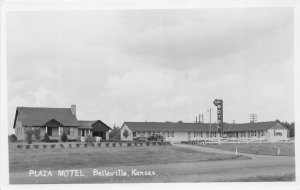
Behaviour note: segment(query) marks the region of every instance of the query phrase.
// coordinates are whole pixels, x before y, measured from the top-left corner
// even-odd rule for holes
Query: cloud
[[[97,11],[11,12],[7,14],[8,89],[9,121],[13,121],[15,106],[47,106],[68,107],[72,104],[77,104],[79,119],[100,119],[109,124],[121,125],[125,121],[193,121],[195,116],[203,112],[208,119],[208,109],[213,108],[212,101],[216,98],[224,98],[225,121],[248,122],[248,113],[259,112],[264,120],[283,119],[293,121],[293,10],[289,8],[249,8],[247,9],[193,9],[171,10],[117,10]]]

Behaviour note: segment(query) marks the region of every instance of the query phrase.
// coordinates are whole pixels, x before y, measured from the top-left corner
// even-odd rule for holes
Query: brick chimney
[[[74,116],[76,116],[76,105],[71,105],[71,111]]]

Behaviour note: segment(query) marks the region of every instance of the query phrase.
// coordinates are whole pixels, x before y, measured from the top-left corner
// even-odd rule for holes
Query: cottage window
[[[277,132],[276,131],[275,136],[282,136],[282,133],[281,132]]]
[[[63,130],[64,133],[68,135],[70,135],[70,127],[64,127]]]

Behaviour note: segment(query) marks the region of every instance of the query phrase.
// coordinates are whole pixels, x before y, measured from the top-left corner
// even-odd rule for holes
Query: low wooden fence
[[[67,143],[69,142],[63,143],[43,143],[23,144],[18,144],[15,146],[19,149],[37,149],[42,148],[40,149],[53,148],[85,148],[90,147],[94,148],[107,147],[128,147],[147,146],[167,146],[172,144],[168,141],[154,141],[138,142],[132,141],[134,142],[105,142],[87,143],[83,143],[79,142],[75,143]]]

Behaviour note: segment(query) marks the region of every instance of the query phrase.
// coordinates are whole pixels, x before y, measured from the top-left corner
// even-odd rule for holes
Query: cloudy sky
[[[119,126],[125,121],[176,121],[193,122],[199,113],[203,113],[205,122],[209,122],[208,108],[213,108],[212,121],[216,121],[216,110],[212,102],[216,97],[224,100],[224,122],[248,122],[250,113],[257,113],[260,121],[276,120],[294,121],[293,46],[293,8],[264,8],[226,9],[140,10],[65,11],[41,11],[11,12],[7,14],[7,45],[9,128],[12,128],[16,106],[68,107],[72,104],[77,104],[77,119],[100,119],[112,127],[114,123]]]

